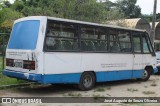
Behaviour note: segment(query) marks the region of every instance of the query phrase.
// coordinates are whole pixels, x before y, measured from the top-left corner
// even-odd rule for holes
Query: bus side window
[[[78,50],[78,37],[76,35],[76,31],[77,31],[74,25],[73,25],[69,23],[59,23],[52,21],[54,22],[48,22],[48,30],[46,36],[46,46],[45,44],[46,50],[57,51],[55,50],[62,51],[73,51]]]
[[[84,51],[95,51],[96,49],[94,42],[97,38],[97,36],[95,34],[95,28],[90,27],[86,26],[88,27],[82,27],[81,30],[81,50]]]
[[[104,30],[105,29],[100,28],[96,28],[88,26],[84,26],[86,27],[82,27],[81,30],[81,50],[84,51],[89,51],[96,52],[94,51],[98,52],[96,51],[100,52],[103,51],[101,52],[106,52],[108,48],[107,47],[107,39],[106,34]]]
[[[110,42],[111,50],[110,48],[111,52],[119,52],[120,51],[119,44],[117,41],[112,41],[114,42]]]
[[[137,53],[141,53],[141,36],[136,36],[136,34],[133,34],[133,40],[134,52]]]
[[[110,41],[110,51],[113,52],[120,52],[120,47],[117,34],[116,35],[116,30],[111,30],[110,32],[109,30],[110,37],[109,35]]]
[[[150,51],[150,54],[151,52],[154,56],[155,55],[154,51],[152,47],[152,45],[149,39],[149,36],[146,32],[145,35],[146,39],[148,46],[148,47]]]
[[[55,49],[56,42],[55,38],[51,37],[46,37],[46,49],[49,50]]]
[[[144,36],[142,37],[143,45],[143,53],[150,53],[149,46],[147,43],[147,39],[146,36]]]
[[[120,51],[123,52],[131,52],[131,45],[130,32],[126,31],[119,31],[118,36],[120,44]]]
[[[99,29],[98,34],[99,38],[98,41],[99,47],[99,51],[108,51],[108,43],[107,45],[108,41],[107,36],[105,32],[105,31]]]

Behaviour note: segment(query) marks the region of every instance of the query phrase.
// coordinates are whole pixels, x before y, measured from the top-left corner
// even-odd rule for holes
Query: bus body
[[[64,83],[77,84],[81,90],[88,90],[92,88],[96,82],[100,82],[120,80],[129,79],[139,78],[144,80],[148,80],[151,74],[157,72],[156,66],[156,62],[155,53],[152,46],[148,35],[145,31],[136,29],[131,29],[114,26],[85,22],[65,19],[42,16],[30,16],[32,17],[27,17],[16,20],[13,27],[6,51],[6,69],[2,71],[4,75],[11,77],[43,83],[47,84]]]

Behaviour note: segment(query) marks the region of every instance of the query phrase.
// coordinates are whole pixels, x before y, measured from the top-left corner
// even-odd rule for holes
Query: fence
[[[9,33],[0,33],[0,71],[2,71],[4,69],[5,65],[5,53],[7,42],[8,44]]]

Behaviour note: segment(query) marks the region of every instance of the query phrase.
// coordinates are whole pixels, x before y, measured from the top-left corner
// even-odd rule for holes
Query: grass
[[[2,60],[3,60],[1,56],[0,57],[0,73],[2,70]]]
[[[0,85],[6,85],[17,84],[24,83],[27,82],[22,80],[18,80],[15,78],[10,78],[5,76],[1,74],[0,75]]]
[[[147,88],[149,87],[145,85],[144,87]]]
[[[154,80],[152,84],[150,85],[155,87],[156,86],[157,86],[156,82]]]
[[[94,92],[104,92],[105,91],[104,87],[99,87],[95,89]]]
[[[100,86],[102,87],[98,87],[93,91],[96,92],[104,92],[106,90],[111,90],[111,87]]]
[[[111,87],[108,87],[105,89],[110,90],[111,90]]]
[[[133,92],[137,92],[138,90],[139,89],[129,88],[126,90],[129,91],[133,93]]]
[[[69,94],[68,92],[68,96],[76,97],[80,97],[83,96],[79,93],[74,93],[70,92]]]
[[[95,100],[96,100],[100,97],[102,97],[98,94],[94,94],[92,95]]]
[[[143,91],[142,93],[146,95],[155,94],[155,92],[151,91]]]
[[[157,84],[156,83],[152,83],[151,86],[157,86]]]

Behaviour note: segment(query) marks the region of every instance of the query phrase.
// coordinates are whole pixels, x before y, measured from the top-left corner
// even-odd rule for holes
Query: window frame
[[[143,47],[142,34],[144,33],[136,31],[132,31],[132,43],[133,41],[132,45],[133,49],[133,54],[143,54]],[[140,48],[141,52],[135,52],[134,41],[133,40],[134,36],[141,38],[140,39]],[[139,35],[133,35],[133,33],[139,33]]]
[[[48,19],[46,24],[46,28],[44,41],[43,48],[43,52],[77,52],[84,53],[82,52],[87,53],[111,53],[126,54],[153,54],[154,57],[155,55],[155,53],[153,48],[151,44],[151,47],[153,51],[153,53],[151,53],[151,50],[150,53],[143,53],[143,46],[142,35],[144,35],[149,41],[147,42],[148,47],[149,45],[148,42],[150,42],[151,42],[147,33],[146,35],[145,32],[139,31],[135,31],[127,29],[122,29],[110,27],[92,25],[79,23],[65,22],[66,21],[54,20]],[[78,45],[78,49],[76,50],[47,50],[45,45],[46,45],[47,32],[49,25],[48,27],[49,22],[51,22],[59,24],[63,24],[68,25],[66,24],[74,25],[75,30],[74,35],[78,36],[76,38],[70,37],[62,37],[54,36],[50,36],[48,37],[62,38],[73,39],[77,39]],[[85,51],[81,49],[81,43],[82,39],[81,35],[82,31],[81,29],[82,27],[86,27],[98,29],[103,30],[105,34],[105,40],[99,40],[97,36],[97,39],[85,39],[84,37],[84,40],[101,41],[107,41],[107,51],[96,51],[98,50],[92,51]],[[131,44],[131,51],[129,52],[123,52],[119,51],[115,52],[111,51],[110,42],[114,42],[110,40],[110,35],[109,30],[114,30],[116,31],[116,35],[118,40],[116,41],[117,43],[118,41],[119,47],[121,42],[123,43],[123,41],[119,41],[118,33],[121,32],[128,32],[130,37],[130,42],[126,42]],[[139,33],[141,34],[136,36],[140,37],[140,44],[141,52],[137,53],[138,52],[134,52],[133,35],[133,33]],[[150,48],[148,49],[150,50]],[[125,41],[124,42],[125,44]]]
[[[149,40],[147,36],[145,36],[145,32],[142,36],[142,53],[145,54],[151,54],[151,51],[148,43],[147,40]],[[143,43],[143,38],[145,38],[149,52],[147,53],[144,52],[144,46],[143,48],[144,41]]]
[[[69,22],[60,21],[54,20],[50,20],[48,19],[46,24],[46,28],[44,41],[43,48],[43,52],[80,52],[80,49],[79,44],[80,46],[79,41],[79,37],[78,24]],[[61,24],[68,25],[66,24],[74,25],[75,30],[74,34],[78,35],[77,36],[76,38],[74,37],[63,37],[53,36],[49,36],[47,37],[57,38],[61,38],[72,39],[76,39],[77,37],[78,43],[78,49],[76,50],[48,50],[46,49],[46,45],[47,33],[48,29],[49,25],[48,27],[49,22],[52,22],[56,24]]]
[[[98,26],[100,27],[91,25],[80,24],[79,26],[79,30],[80,42],[80,52],[89,53],[108,53],[109,51],[108,50],[108,37],[106,28],[108,27],[104,27]],[[107,41],[107,51],[95,51],[97,50],[93,51],[86,51],[81,49],[81,44],[82,38],[81,33],[82,35],[82,31],[81,28],[83,27],[87,27],[97,29],[99,29],[103,30],[105,34],[105,38],[107,38],[107,39],[104,40],[92,39],[83,38],[83,40],[88,40],[95,41],[93,40],[98,41]]]
[[[132,54],[133,52],[132,39],[132,34],[130,30],[120,29],[112,28],[108,28],[108,35],[109,43],[108,41],[109,45],[109,51],[110,53],[114,53],[127,54]],[[123,42],[121,43],[130,43],[131,44],[131,48],[130,52],[121,52],[121,50],[116,52],[117,51],[111,51],[111,48],[110,43],[113,42],[117,42],[119,45],[119,49],[121,49],[120,45],[122,45],[119,43]],[[128,32],[130,37],[130,42],[120,41],[118,36],[119,32]],[[110,37],[111,36],[109,32],[109,30],[115,30],[116,31],[116,35],[115,35],[117,38],[117,40],[111,40]]]
[[[109,28],[108,32],[109,40],[109,52],[112,53],[122,53],[119,51],[111,51],[111,44],[110,46],[111,42],[117,42],[119,46],[120,46],[118,35],[117,31],[118,32],[117,30],[119,30],[114,28]],[[111,40],[110,37],[111,39],[110,35],[111,37],[110,30],[115,30],[115,35],[111,35],[116,37],[116,40]],[[120,49],[120,47],[118,48]]]
[[[147,36],[148,42],[147,42],[148,46],[150,45],[148,44],[149,42],[152,50],[151,52],[150,50],[150,54],[155,57],[156,57],[156,55],[155,51],[151,42],[151,40],[148,33],[146,31],[145,34],[146,38]]]
[[[122,53],[132,53],[132,35],[131,31],[127,30],[119,30],[119,32],[128,32],[129,34],[129,38],[130,42],[122,41],[119,40],[119,37],[118,37],[120,49],[121,51],[121,43],[127,43],[131,45],[131,49],[130,47],[131,50],[128,52],[123,52],[119,51]],[[117,36],[118,36],[118,35],[117,34]]]

